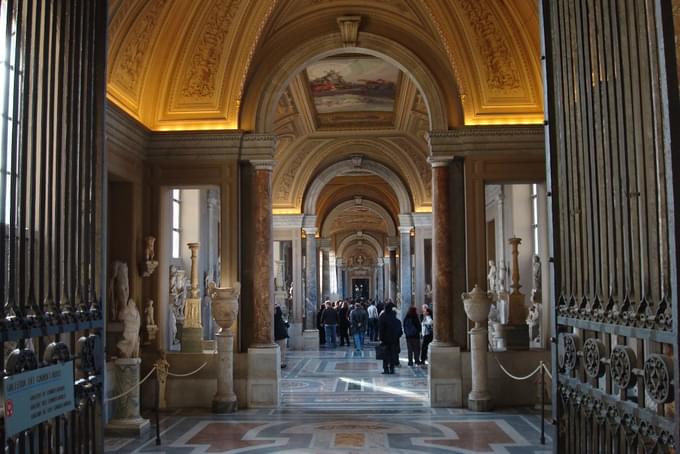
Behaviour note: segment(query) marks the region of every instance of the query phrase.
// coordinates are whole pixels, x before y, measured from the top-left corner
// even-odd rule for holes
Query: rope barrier
[[[156,370],[156,367],[153,367],[149,373],[141,380],[131,387],[131,388],[124,392],[118,395],[104,400],[105,403],[107,403],[118,399],[128,394],[145,382]]]
[[[124,392],[120,394],[104,400],[105,403],[107,403],[121,398],[130,393],[137,388],[147,380],[153,373],[157,371],[157,367],[155,365],[145,377],[130,388]],[[185,374],[180,374],[172,373],[168,371],[167,374],[174,377],[187,377],[196,374],[206,366],[209,362],[204,362],[199,368],[192,372]]]
[[[550,371],[546,365],[544,364],[546,363],[542,363],[542,367],[544,368],[545,372],[548,376],[551,381],[552,379],[552,375]]]
[[[205,367],[208,363],[209,362],[205,362],[198,368],[194,371],[189,373],[183,374],[178,374],[167,371],[169,376],[178,377],[187,377],[193,375],[197,373]]]
[[[526,380],[532,377],[537,373],[543,368],[543,364],[542,363],[533,371],[529,374],[525,376],[516,376],[511,373],[502,365],[498,359],[494,357],[497,363],[503,372],[511,378],[515,380],[520,381]]]

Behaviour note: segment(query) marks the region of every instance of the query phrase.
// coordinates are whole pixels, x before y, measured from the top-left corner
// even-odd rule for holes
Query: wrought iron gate
[[[3,347],[3,381],[2,432],[6,452],[101,452],[103,448],[101,424],[103,363],[102,338],[104,324],[102,199],[103,179],[103,114],[104,110],[107,9],[106,0],[0,0],[0,110],[0,252],[0,337]],[[19,417],[23,410],[10,399],[10,393],[27,384],[43,382],[57,376],[68,378],[62,402],[54,406],[56,395],[45,400],[46,408],[39,409],[39,395],[30,395],[30,406],[41,410]],[[72,385],[75,398],[69,398]]]
[[[680,170],[678,95],[672,27],[671,0],[543,0],[543,11],[548,109],[549,160],[553,234],[555,325],[554,371],[557,378],[554,391],[558,429],[557,452],[665,452],[678,449],[678,235],[677,205],[680,194],[676,176]]]

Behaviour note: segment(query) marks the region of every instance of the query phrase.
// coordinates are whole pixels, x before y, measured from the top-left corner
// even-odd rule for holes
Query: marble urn
[[[220,328],[220,332],[225,331],[230,329],[236,319],[238,312],[238,299],[240,295],[240,283],[235,283],[233,287],[228,287],[222,288],[216,286],[212,281],[209,285],[208,292],[212,300],[212,313],[213,317]]]
[[[465,311],[470,320],[476,323],[478,327],[485,324],[487,322],[492,303],[492,294],[484,291],[476,284],[472,291],[463,293],[461,297],[463,301]]]

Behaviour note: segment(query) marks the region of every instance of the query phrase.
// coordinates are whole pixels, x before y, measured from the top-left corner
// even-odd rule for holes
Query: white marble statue
[[[120,311],[118,315],[123,324],[123,338],[116,344],[121,358],[137,358],[139,355],[139,336],[141,324],[141,318],[135,302],[131,297]]]
[[[129,285],[128,268],[127,263],[119,261],[114,261],[112,265],[112,274],[109,291],[110,298],[109,298],[111,309],[111,320],[116,321],[120,320],[119,313],[125,306],[129,298]]]
[[[536,304],[532,304],[527,316],[526,322],[529,328],[529,336],[531,341],[536,342],[540,342],[540,325],[539,327],[540,319],[540,307]]]
[[[532,295],[532,299],[537,302],[540,302],[541,291],[542,287],[541,264],[540,258],[537,254],[533,256],[532,269],[533,286]]]
[[[148,261],[153,261],[155,256],[155,252],[154,251],[156,238],[153,236],[147,236],[145,239],[145,260]]]
[[[170,347],[179,343],[179,341],[177,338],[177,321],[174,310],[170,310],[168,315],[169,335],[169,339]]]
[[[497,277],[497,282],[495,290],[497,294],[499,293],[507,291],[506,282],[507,284],[508,268],[503,260],[500,263],[499,271]]]
[[[148,326],[155,325],[154,310],[153,304],[154,304],[153,300],[148,300],[147,305],[145,309],[145,317],[146,325]]]
[[[170,280],[169,285],[170,305],[176,319],[182,325],[184,321],[184,315],[186,300],[186,295],[187,279],[185,270],[172,265],[170,267]]]
[[[425,299],[425,303],[427,304],[431,304],[433,292],[431,284],[426,284],[424,293]]]
[[[495,291],[497,284],[497,271],[496,266],[494,260],[489,260],[488,263],[489,269],[487,278],[488,282],[488,291]]]
[[[147,277],[151,276],[157,267],[159,262],[155,258],[155,246],[156,238],[153,236],[146,236],[145,239],[145,258],[142,264],[142,276]]]

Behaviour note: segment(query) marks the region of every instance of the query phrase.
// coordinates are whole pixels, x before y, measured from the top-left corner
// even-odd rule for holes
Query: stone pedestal
[[[184,353],[199,353],[203,351],[203,329],[200,318],[201,299],[197,298],[189,298],[186,300],[185,313],[185,322],[182,330],[181,341],[181,351]]]
[[[247,404],[248,408],[276,408],[279,404],[279,390],[278,386],[280,378],[280,350],[278,345],[274,345],[270,347],[253,347],[248,349],[248,368],[247,391]]]
[[[237,398],[234,392],[233,379],[233,335],[229,329],[216,334],[217,354],[217,391],[213,399],[212,406],[213,413],[230,413],[236,411],[237,407]]]
[[[529,349],[529,330],[527,324],[521,324],[519,325],[501,325],[501,332],[504,339],[507,350],[525,350]]]
[[[319,350],[320,345],[319,344],[319,330],[305,330],[303,333],[303,350],[315,350],[313,351]]]
[[[148,420],[141,417],[140,412],[140,388],[138,385],[129,393],[113,402],[113,417],[106,427],[107,432],[124,435],[140,436],[150,428],[150,424]],[[114,364],[115,370],[114,376],[115,384],[113,388],[113,394],[117,396],[133,388],[140,381],[140,374],[141,358],[123,358],[115,360]]]
[[[428,385],[431,407],[447,407],[459,408],[463,406],[463,399],[461,365],[461,356],[460,347],[450,346],[438,346],[430,343],[428,354]]]

